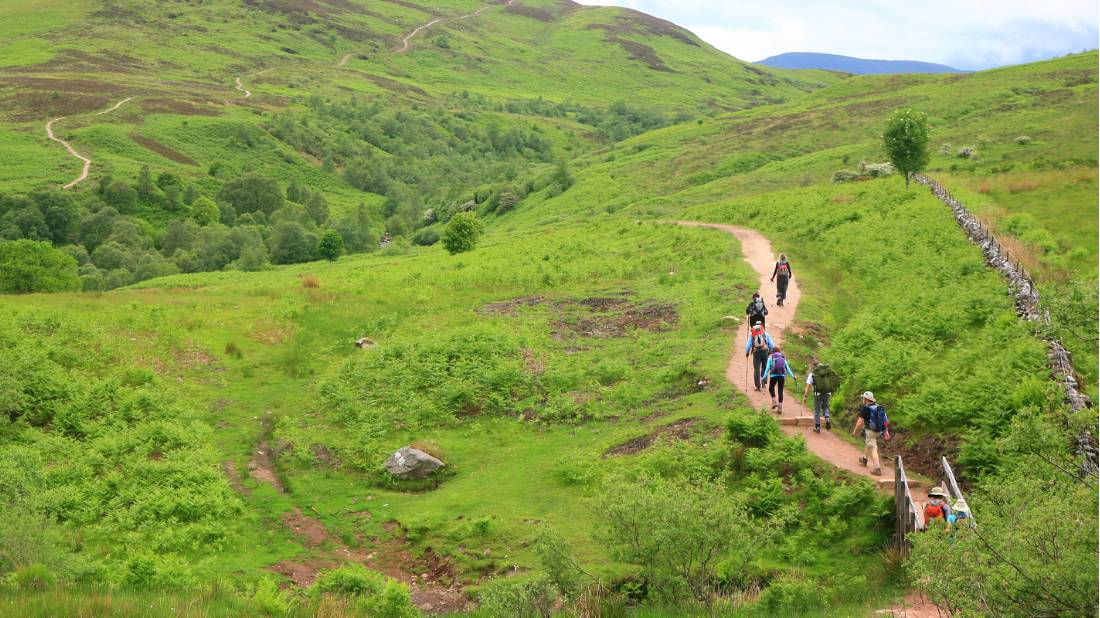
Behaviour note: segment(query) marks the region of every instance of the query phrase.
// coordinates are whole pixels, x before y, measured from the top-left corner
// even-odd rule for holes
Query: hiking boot
[[[877,476],[881,476],[882,472],[881,468],[875,468],[873,471],[873,475]]]
[[[863,457],[859,458],[859,460],[862,466],[867,466],[868,460],[867,462],[867,458]]]
[[[777,409],[777,413],[782,414],[783,410],[783,403],[780,402],[778,405]]]
[[[773,398],[771,402],[771,409],[776,409],[778,404],[777,405],[777,401]]]
[[[831,422],[827,417],[825,425],[826,430],[831,430]]]
[[[821,431],[821,430],[820,426],[815,426],[813,430],[816,433],[820,433]]]

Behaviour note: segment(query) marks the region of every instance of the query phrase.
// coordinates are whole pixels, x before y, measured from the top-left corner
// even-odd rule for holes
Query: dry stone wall
[[[1024,268],[998,243],[994,234],[942,185],[924,175],[914,174],[912,179],[927,187],[952,210],[959,225],[973,243],[981,248],[988,265],[999,272],[1007,281],[1020,317],[1028,321],[1040,323],[1044,328],[1040,329],[1048,348],[1048,360],[1053,377],[1062,387],[1068,404],[1074,412],[1093,407],[1091,399],[1080,390],[1078,379],[1073,367],[1071,355],[1051,329],[1049,312],[1042,307],[1040,295],[1033,281]],[[1078,439],[1077,451],[1082,458],[1083,471],[1095,473],[1097,469],[1097,449],[1095,439],[1087,432]]]

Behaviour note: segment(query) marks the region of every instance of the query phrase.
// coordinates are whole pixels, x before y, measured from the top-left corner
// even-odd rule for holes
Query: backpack
[[[816,366],[813,371],[813,386],[815,393],[833,393],[839,386],[839,378],[828,364],[821,363]]]
[[[752,339],[753,343],[752,346],[754,351],[759,350],[768,349],[766,334],[762,328],[758,333],[754,328],[754,333]]]
[[[886,414],[885,408],[875,403],[870,409],[869,419],[866,425],[868,430],[881,432],[885,430],[888,420]]]
[[[762,299],[756,298],[750,305],[750,316],[767,316],[767,310]]]
[[[790,273],[790,269],[789,262],[778,262],[777,265],[777,275],[787,277],[789,277]]]
[[[777,352],[772,355],[772,375],[785,375],[787,367],[785,359],[781,352]]]
[[[946,515],[944,507],[944,504],[935,504],[930,502],[925,506],[924,513],[925,524],[935,518],[941,518],[946,519]]]

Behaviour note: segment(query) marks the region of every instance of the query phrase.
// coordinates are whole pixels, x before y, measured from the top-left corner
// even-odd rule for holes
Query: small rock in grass
[[[383,464],[388,472],[398,478],[405,479],[421,479],[425,478],[440,468],[445,467],[446,463],[421,450],[406,445],[397,451]]]

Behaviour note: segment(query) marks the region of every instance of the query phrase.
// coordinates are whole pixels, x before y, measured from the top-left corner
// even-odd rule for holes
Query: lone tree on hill
[[[318,242],[316,251],[319,256],[330,261],[334,261],[343,253],[344,249],[343,239],[337,231],[332,229],[327,229],[323,234]]]
[[[909,186],[911,174],[921,171],[929,161],[927,115],[909,108],[895,110],[889,121],[883,136],[886,149],[895,168],[904,175],[907,190]]]
[[[442,243],[445,249],[451,254],[455,254],[472,250],[476,245],[482,230],[482,225],[475,212],[462,212],[453,216],[446,226],[442,238]]]

